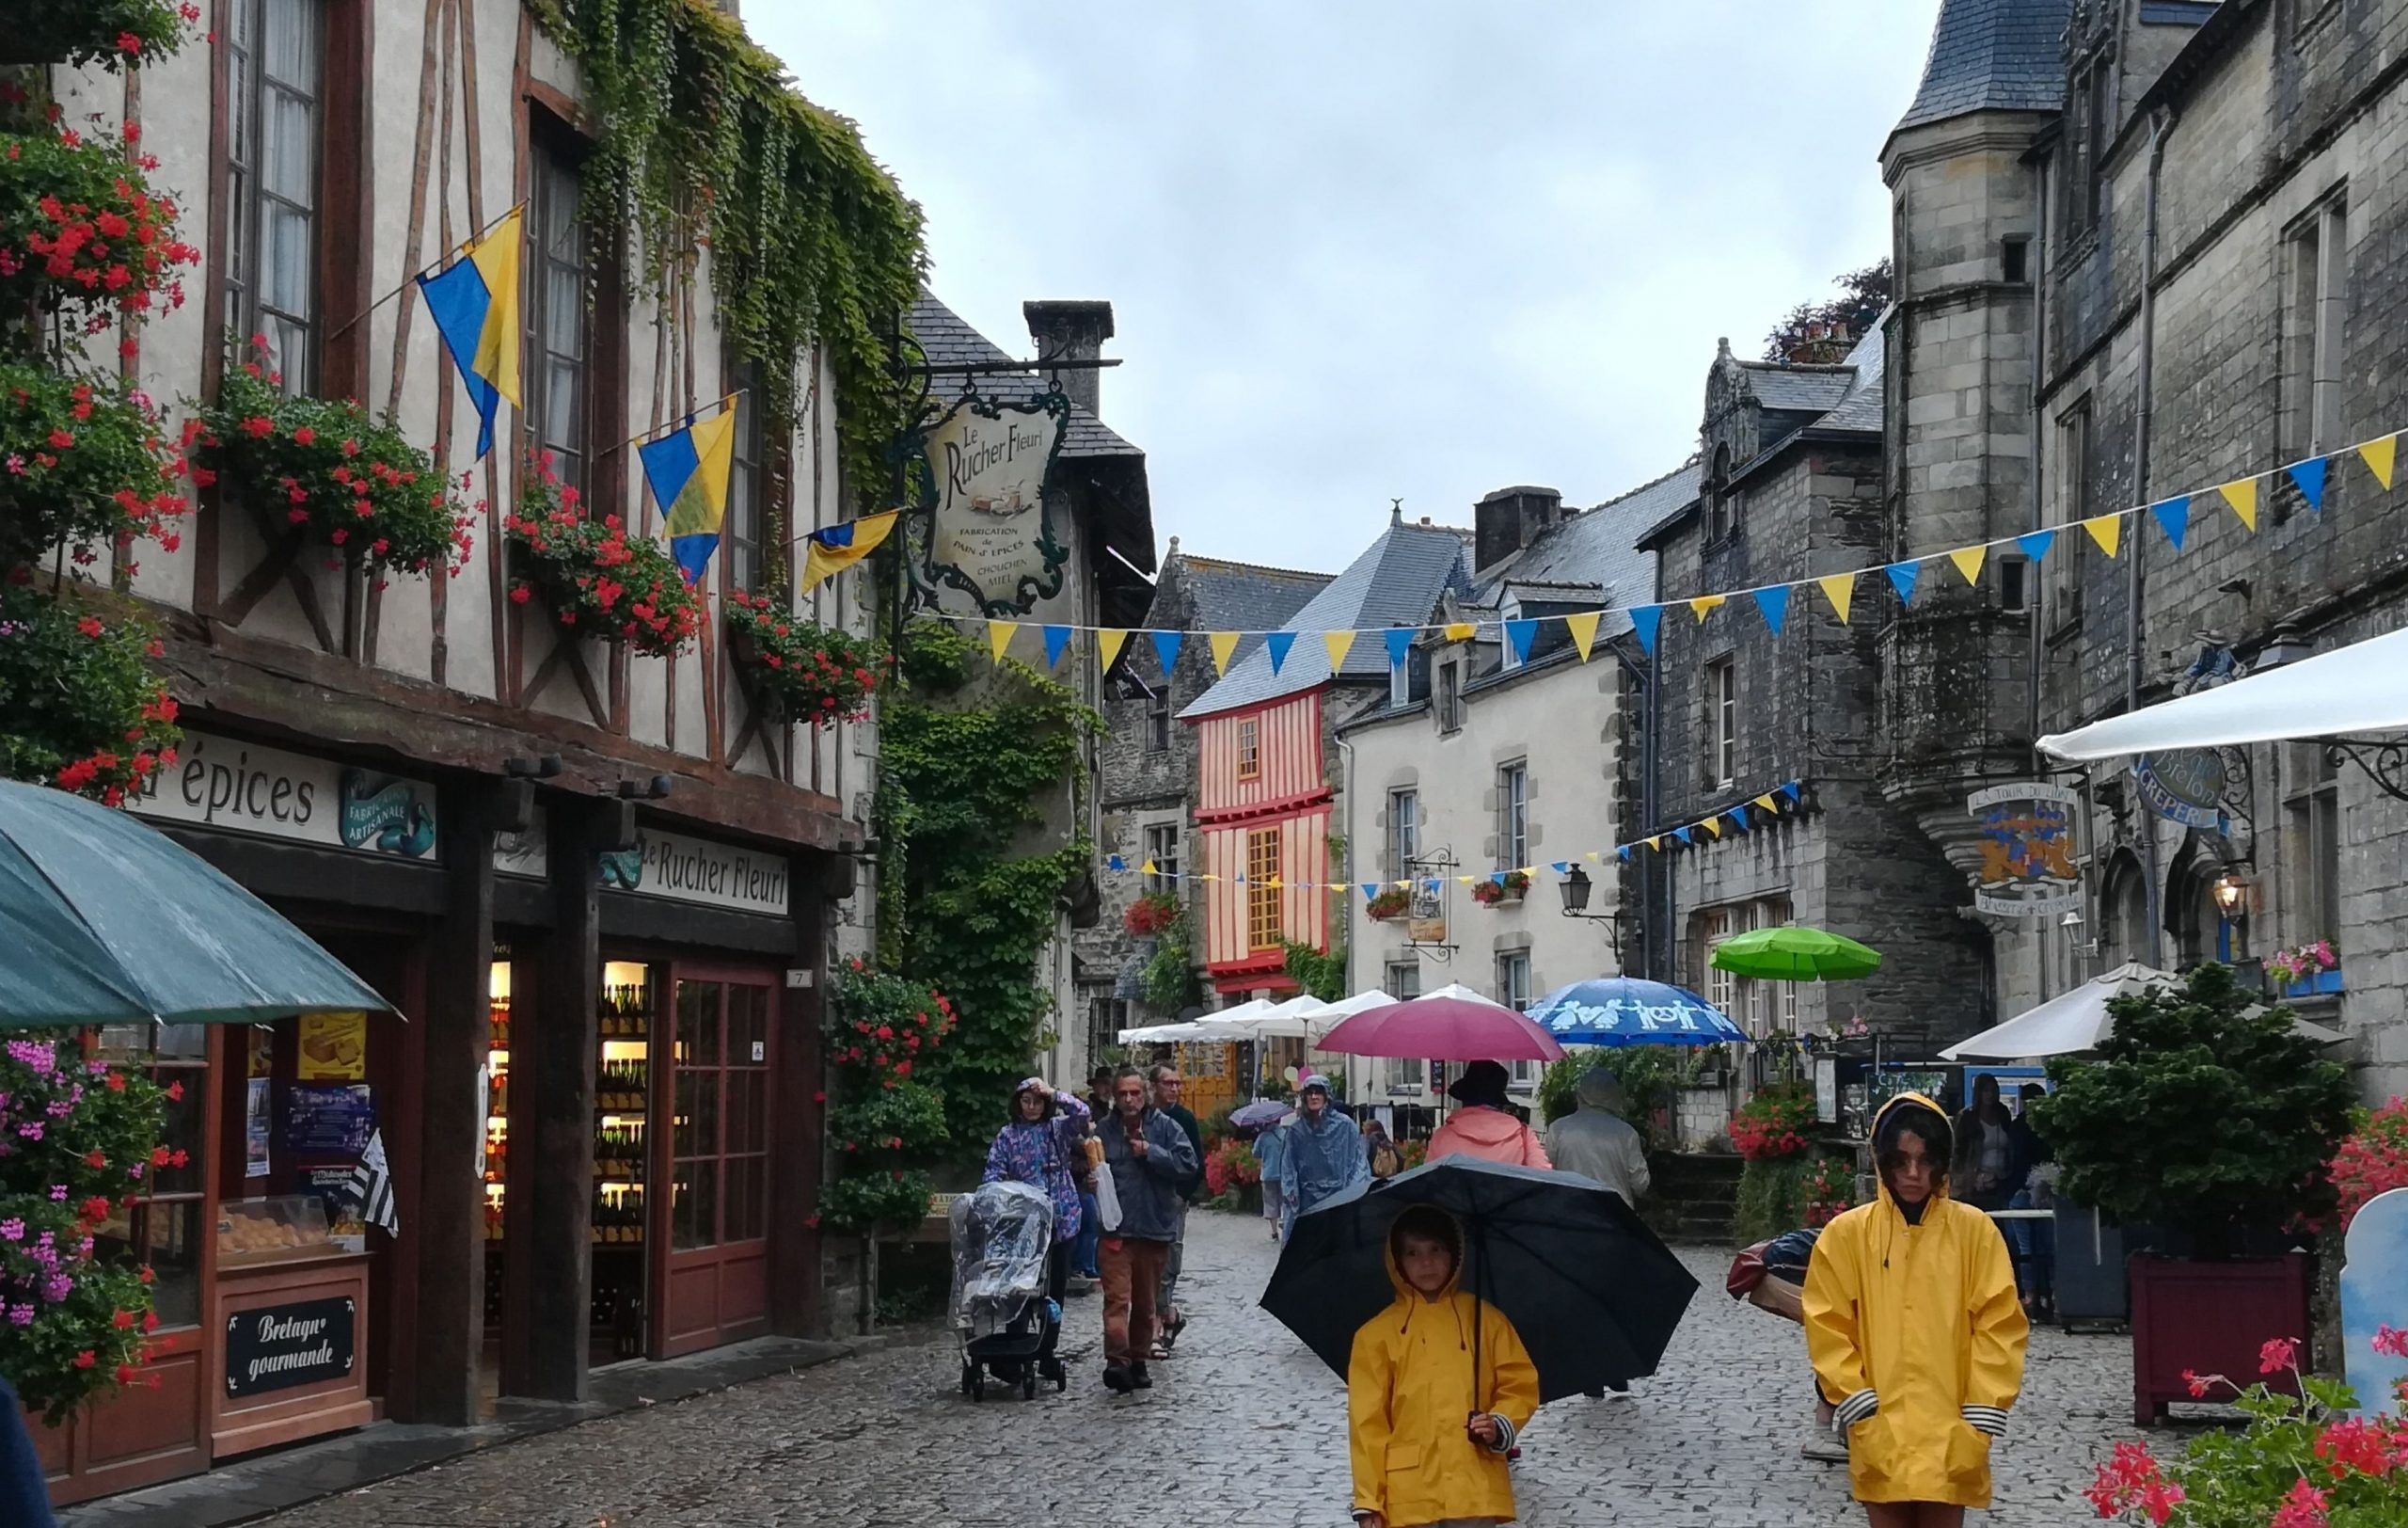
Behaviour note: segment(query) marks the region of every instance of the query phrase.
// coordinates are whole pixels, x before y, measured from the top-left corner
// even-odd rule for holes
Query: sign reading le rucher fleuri
[[[1992,787],[1971,795],[1967,807],[1977,822],[1981,863],[1975,877],[1975,907],[1979,913],[2014,917],[2053,916],[2082,907],[2081,877],[2075,864],[2077,822],[2082,797],[2073,788],[2047,782],[2023,782]]]
[[[920,512],[912,531],[916,579],[928,595],[949,588],[970,595],[986,616],[1026,613],[1039,601],[1060,594],[1069,549],[1056,527],[1056,510],[1047,490],[1066,436],[1071,405],[1059,390],[1013,401],[964,395],[905,438],[900,462],[906,504]]]

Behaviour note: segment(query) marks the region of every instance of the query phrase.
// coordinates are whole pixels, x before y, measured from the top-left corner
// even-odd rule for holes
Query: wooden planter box
[[[2183,1371],[2223,1375],[2243,1387],[2258,1380],[2259,1350],[2268,1340],[2289,1338],[2302,1342],[2301,1364],[2308,1363],[2310,1259],[2296,1252],[2278,1257],[2195,1263],[2138,1253],[2130,1259],[2135,1422],[2154,1425],[2170,1402],[2194,1400]],[[2297,1393],[2291,1375],[2261,1377],[2273,1387]]]

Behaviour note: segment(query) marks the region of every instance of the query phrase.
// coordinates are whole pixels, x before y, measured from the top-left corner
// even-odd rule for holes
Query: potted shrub
[[[935,1185],[923,1165],[947,1144],[943,1097],[932,1085],[915,1076],[958,1025],[952,1005],[943,994],[853,960],[832,974],[827,1022],[827,1058],[834,1085],[826,1126],[832,1178],[822,1195],[819,1213],[807,1223],[866,1235],[907,1234],[919,1229],[928,1211]]]
[[[187,427],[197,485],[212,486],[251,513],[269,540],[297,530],[330,550],[330,566],[357,565],[377,572],[426,573],[440,565],[456,577],[471,550],[474,515],[455,502],[428,455],[409,441],[393,420],[374,420],[357,401],[288,395],[266,359],[265,337],[254,335],[247,357],[226,371],[215,401],[201,406]]]
[[[732,660],[745,675],[753,692],[773,714],[794,723],[860,720],[866,715],[879,677],[891,661],[875,642],[797,616],[769,598],[732,589],[723,600]]]
[[[1124,926],[1128,932],[1139,938],[1154,938],[1168,930],[1180,915],[1180,903],[1172,894],[1165,892],[1150,892],[1143,895],[1123,913]]]
[[[1472,899],[1484,906],[1493,906],[1509,901],[1519,902],[1530,884],[1529,874],[1515,868],[1483,880],[1476,881],[1471,889]]]
[[[2286,993],[2311,995],[2339,994],[2344,988],[2337,963],[2337,955],[2330,941],[2319,940],[2278,950],[2265,959],[2264,968]]]
[[[2349,1127],[2353,1095],[2345,1072],[2293,1031],[2289,1009],[2265,1005],[2237,985],[2228,967],[2210,963],[2189,973],[2186,982],[2114,1001],[2115,1028],[2090,1062],[2059,1057],[2048,1064],[2053,1092],[2034,1106],[2034,1125],[2057,1153],[2062,1194],[2119,1225],[2165,1228],[2183,1255],[2134,1254],[2129,1261],[2136,1418],[2149,1424],[2170,1401],[2187,1398],[2186,1368],[2242,1369],[2263,1334],[2307,1331],[2309,1278],[2305,1254],[2241,1256],[2334,1207],[2337,1196],[2325,1168]]]
[[[520,510],[504,518],[513,568],[512,600],[524,605],[540,597],[555,623],[564,629],[627,643],[638,653],[666,658],[682,651],[700,633],[704,607],[666,549],[650,537],[630,537],[618,515],[592,518],[582,511],[578,490],[559,481],[548,451],[531,466]]]
[[[1374,920],[1386,921],[1403,915],[1411,905],[1411,894],[1405,889],[1392,886],[1381,889],[1367,899],[1366,914]]]
[[[182,271],[199,263],[199,250],[176,237],[179,210],[173,199],[150,192],[138,163],[129,164],[119,144],[84,137],[72,130],[0,135],[0,313],[56,315],[89,334],[105,328],[114,313],[135,314],[173,310],[183,303]],[[9,24],[12,34],[23,30],[20,17]]]
[[[170,55],[186,42],[203,15],[195,0],[41,0],[11,17],[6,38],[0,40],[0,64],[65,63],[78,67],[98,63],[113,72],[123,65]]]
[[[1805,1187],[1810,1170],[1814,1106],[1811,1090],[1791,1083],[1767,1088],[1734,1112],[1726,1132],[1745,1164],[1738,1187],[1734,1230],[1741,1246],[1804,1225]]]

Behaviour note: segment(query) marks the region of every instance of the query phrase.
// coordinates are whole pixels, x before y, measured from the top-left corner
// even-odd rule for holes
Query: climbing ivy
[[[1347,954],[1343,946],[1323,952],[1308,945],[1290,941],[1285,947],[1285,973],[1297,981],[1302,991],[1326,1003],[1334,1003],[1346,995]]]
[[[1053,995],[1038,964],[1074,878],[1087,867],[1092,846],[1080,832],[1056,848],[1031,847],[1047,838],[1049,801],[1080,820],[1072,789],[1085,741],[1101,722],[1065,687],[1018,661],[983,671],[973,687],[969,643],[948,626],[924,621],[908,630],[902,648],[903,687],[883,707],[877,820],[882,867],[879,915],[881,967],[948,994],[959,1016],[958,1028],[934,1061],[928,1080],[943,1094],[947,1133],[956,1151],[966,1154],[982,1144],[1004,1118],[1011,1089],[1044,1044]]]
[[[543,27],[579,65],[596,139],[587,166],[587,215],[636,234],[647,279],[657,283],[710,248],[719,325],[736,357],[760,364],[768,416],[786,421],[794,416],[794,358],[813,340],[826,346],[842,401],[838,424],[845,474],[866,492],[887,481],[883,452],[903,422],[904,396],[892,371],[887,337],[920,289],[927,268],[921,211],[869,155],[853,123],[807,101],[790,87],[779,59],[749,40],[739,24],[704,0],[530,0]]]

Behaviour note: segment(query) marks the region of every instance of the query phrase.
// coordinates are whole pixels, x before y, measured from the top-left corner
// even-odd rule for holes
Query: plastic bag
[[[1107,1165],[1099,1166],[1095,1173],[1095,1195],[1098,1202],[1100,1218],[1099,1223],[1102,1233],[1109,1234],[1117,1231],[1122,1219],[1122,1211],[1112,1169]]]

